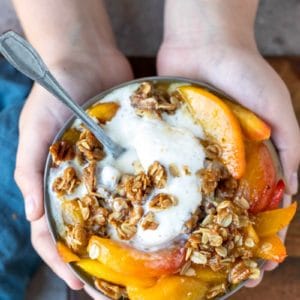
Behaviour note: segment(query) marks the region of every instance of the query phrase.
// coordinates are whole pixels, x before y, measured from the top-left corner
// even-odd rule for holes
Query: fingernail
[[[289,189],[291,194],[296,194],[298,189],[298,176],[297,172],[295,172],[290,176],[289,181]]]
[[[31,196],[27,196],[25,199],[25,211],[27,219],[30,220],[35,210],[35,202],[33,197]]]

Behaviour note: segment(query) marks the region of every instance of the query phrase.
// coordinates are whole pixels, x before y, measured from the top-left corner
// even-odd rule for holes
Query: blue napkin
[[[39,264],[40,260],[31,245],[29,224],[26,220],[24,210],[22,197],[13,178],[18,140],[18,119],[26,97],[31,89],[32,82],[17,71],[4,60],[0,58],[0,300],[13,300],[24,299],[26,287],[33,273]]]

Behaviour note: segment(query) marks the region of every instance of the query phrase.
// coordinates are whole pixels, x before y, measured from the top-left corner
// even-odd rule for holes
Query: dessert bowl
[[[71,118],[54,139],[46,164],[44,183],[45,209],[50,229],[60,255],[82,281],[113,299],[129,296],[129,299],[225,299],[242,287],[247,280],[258,278],[264,260],[283,261],[286,255],[285,247],[275,234],[290,222],[296,210],[295,204],[283,209],[278,209],[284,190],[278,157],[270,139],[271,129],[264,121],[220,91],[206,84],[178,77],[148,77],[128,82],[101,93],[87,102],[84,107],[112,139],[129,149],[118,160],[114,160],[106,154],[102,146],[78,120]]]

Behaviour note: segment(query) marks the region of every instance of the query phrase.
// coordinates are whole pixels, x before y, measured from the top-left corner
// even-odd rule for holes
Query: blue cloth
[[[29,224],[26,220],[23,205],[23,200],[14,180],[13,175],[15,164],[16,151],[18,142],[18,120],[24,101],[30,90],[32,82],[14,69],[7,62],[0,58],[0,300],[13,300],[24,299],[24,294],[28,283],[33,273],[39,264],[40,260],[31,245]]]

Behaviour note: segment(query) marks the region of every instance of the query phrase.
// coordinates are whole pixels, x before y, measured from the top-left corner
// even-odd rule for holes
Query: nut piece
[[[167,182],[167,173],[165,167],[161,165],[158,161],[155,161],[148,169],[148,174],[147,174],[151,181],[151,182],[155,188],[161,189],[165,187]]]
[[[155,216],[153,212],[148,212],[143,218],[141,222],[141,225],[144,230],[156,230],[159,225],[155,220]]]
[[[79,140],[76,145],[78,149],[84,156],[88,161],[92,161],[94,160],[98,161],[104,158],[105,154],[103,148],[103,146],[95,137],[89,130],[84,130],[80,135]]]
[[[163,210],[168,208],[172,206],[176,206],[178,202],[177,203],[177,199],[173,196],[168,194],[163,193],[159,193],[150,200],[149,204],[149,208],[155,210]]]
[[[61,141],[57,141],[57,142],[50,146],[49,151],[52,156],[52,157],[53,162],[57,167],[61,162],[71,160],[75,157],[75,151],[73,146],[70,142],[62,140]]]
[[[135,204],[141,204],[143,200],[145,195],[150,191],[151,183],[150,185],[150,180],[147,175],[143,172],[137,175],[138,176],[131,177],[126,181],[124,186],[125,190],[125,194],[127,198]]]
[[[75,169],[72,167],[67,167],[64,171],[62,176],[57,177],[54,181],[52,187],[53,191],[57,193],[58,196],[62,196],[66,194],[70,194],[74,192],[74,191],[80,183],[80,181],[77,176],[76,173]]]
[[[108,282],[101,279],[95,279],[94,283],[95,287],[105,295],[110,298],[116,300],[120,299],[122,297],[126,297],[126,293],[125,288],[122,287]]]
[[[96,161],[91,161],[87,167],[83,169],[83,172],[82,179],[89,193],[97,191],[96,190],[96,165],[97,167]]]
[[[238,283],[247,279],[248,279],[251,274],[251,272],[250,268],[246,266],[245,262],[242,261],[242,262],[237,263],[230,271],[228,279],[230,283],[234,284],[238,284]]]

